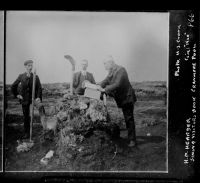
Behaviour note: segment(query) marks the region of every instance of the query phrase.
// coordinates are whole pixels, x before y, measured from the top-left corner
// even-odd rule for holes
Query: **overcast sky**
[[[7,48],[6,57],[6,84],[11,83],[16,79],[19,74],[24,72],[24,68],[23,64],[25,60],[30,59],[34,60],[37,73],[42,83],[65,82],[70,81],[70,76],[71,66],[64,58],[64,54],[69,54],[79,63],[81,59],[88,59],[89,63],[88,71],[93,73],[96,81],[100,81],[104,79],[107,74],[103,66],[103,58],[107,55],[112,55],[118,64],[123,66],[127,69],[130,81],[138,81],[167,80],[168,54],[168,42],[169,26],[168,13],[145,13],[123,12],[78,12],[24,11],[11,11],[7,12],[6,43]]]

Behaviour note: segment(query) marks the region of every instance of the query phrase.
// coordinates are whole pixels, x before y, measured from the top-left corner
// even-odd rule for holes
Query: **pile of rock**
[[[118,138],[120,133],[118,125],[110,121],[106,106],[105,107],[103,101],[92,99],[87,98],[83,96],[78,96],[66,94],[62,99],[56,106],[57,112],[56,117],[57,115],[58,122],[57,120],[59,132],[56,138],[57,145],[57,149],[56,153],[58,154],[60,162],[65,165],[70,163],[71,164],[67,167],[71,167],[79,162],[81,158],[83,162],[86,156],[93,156],[90,158],[96,159],[100,158],[99,153],[105,151],[104,156],[106,154],[112,156],[115,148],[112,138]],[[73,170],[80,166],[77,165],[77,167],[73,167]]]

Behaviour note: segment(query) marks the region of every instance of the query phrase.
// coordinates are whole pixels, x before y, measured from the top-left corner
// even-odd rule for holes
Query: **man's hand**
[[[82,88],[86,88],[86,83],[92,83],[90,81],[86,80],[85,79],[82,83]]]
[[[103,88],[99,85],[97,85],[97,90],[102,91],[100,92],[105,92],[105,89]]]
[[[36,98],[34,102],[34,105],[35,103],[37,107],[39,107],[41,103],[41,102],[40,98]]]
[[[17,95],[17,98],[21,100],[23,100],[23,97],[21,95]]]
[[[38,103],[42,102],[41,101],[40,98],[36,98],[35,102],[36,101]]]

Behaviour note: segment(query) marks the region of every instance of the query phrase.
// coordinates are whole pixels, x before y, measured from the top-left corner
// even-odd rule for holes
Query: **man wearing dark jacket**
[[[87,72],[88,62],[87,60],[82,60],[81,63],[81,68],[82,70],[80,71],[75,73],[73,77],[73,86],[75,90],[75,93],[81,95],[85,94],[84,93],[84,84],[85,82],[89,82],[93,84],[95,84],[95,81],[92,73]]]
[[[30,128],[30,105],[32,102],[32,94],[33,76],[32,69],[33,65],[33,61],[32,60],[28,60],[24,62],[24,64],[26,71],[25,73],[19,75],[18,77],[12,85],[11,90],[12,88],[12,92],[16,98],[18,98],[21,104],[22,104],[22,108],[24,117],[24,138],[29,138]],[[42,99],[42,89],[40,81],[38,76],[36,74],[35,89],[35,95],[36,101],[41,101]]]
[[[136,100],[135,92],[131,85],[129,81],[127,72],[125,68],[116,64],[115,63],[112,57],[109,57],[104,63],[105,69],[109,72],[107,76],[100,84],[100,85],[99,89],[114,98],[116,102],[118,107],[122,109],[128,131],[129,146],[132,147],[136,146],[136,135],[135,131],[134,112],[134,104]]]

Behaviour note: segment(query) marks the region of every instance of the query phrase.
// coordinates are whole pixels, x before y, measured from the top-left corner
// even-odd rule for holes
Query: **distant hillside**
[[[142,82],[131,82],[132,86],[137,86],[135,87],[140,86],[142,86],[140,85],[145,86],[143,85],[148,86],[163,87],[165,87],[167,83],[166,81],[144,81]]]
[[[145,81],[143,82],[131,82],[132,85],[135,90],[137,97],[141,98],[148,97],[162,97],[166,95],[167,90],[165,81]],[[70,84],[71,83],[44,83],[43,85],[42,83],[43,92],[43,96],[64,96],[62,95],[69,92]],[[7,96],[11,96],[11,85],[6,85],[6,90]]]

